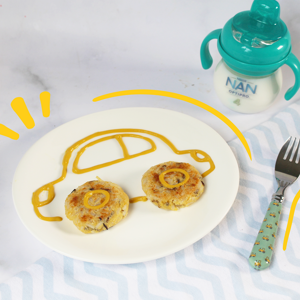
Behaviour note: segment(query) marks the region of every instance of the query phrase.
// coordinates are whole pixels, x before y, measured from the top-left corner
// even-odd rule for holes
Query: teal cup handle
[[[280,219],[282,204],[276,201],[272,201],[270,204],[262,224],[253,247],[249,258],[249,262],[252,267],[257,270],[261,270],[265,269],[269,267],[272,260],[274,246],[278,229],[278,224]]]
[[[298,90],[300,86],[300,65],[299,61],[293,53],[290,53],[285,63],[286,64],[293,70],[295,77],[295,83],[293,87],[289,88],[285,95],[285,99],[288,100],[289,100],[295,95]]]
[[[201,44],[200,53],[200,57],[202,66],[204,69],[208,69],[212,66],[213,60],[210,54],[209,49],[209,42],[213,39],[219,39],[222,29],[217,29],[208,34]]]

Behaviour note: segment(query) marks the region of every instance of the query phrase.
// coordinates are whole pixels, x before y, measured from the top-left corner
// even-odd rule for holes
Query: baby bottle
[[[217,46],[222,58],[215,70],[214,77],[214,86],[218,96],[224,105],[235,111],[243,113],[256,113],[264,110],[270,106],[279,93],[282,87],[282,73],[280,67],[286,64],[293,70],[295,77],[295,84],[285,93],[285,99],[290,100],[296,93],[300,86],[300,64],[297,58],[291,51],[291,40],[289,32],[285,24],[280,18],[280,7],[278,2],[274,0],[254,0],[250,11],[241,12],[236,15],[226,23],[223,29],[218,29],[213,31],[203,40],[200,51],[201,62],[204,69],[209,69],[213,61],[209,51],[209,42],[213,39],[217,39]]]

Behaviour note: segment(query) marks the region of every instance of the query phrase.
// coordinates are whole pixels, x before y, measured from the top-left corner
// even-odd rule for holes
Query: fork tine
[[[299,139],[297,138],[295,138],[295,140],[291,155],[289,161],[292,162],[296,152],[297,152],[299,144]]]
[[[298,147],[298,152],[296,158],[295,163],[298,164],[300,159],[300,147]]]
[[[292,139],[291,135],[282,147],[278,155],[277,160],[286,160],[287,157],[289,152],[292,147],[293,141],[293,137]]]

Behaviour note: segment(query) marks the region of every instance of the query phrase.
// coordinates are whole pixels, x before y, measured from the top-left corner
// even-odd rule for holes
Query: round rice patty
[[[87,234],[99,232],[105,230],[115,225],[127,216],[129,204],[129,198],[122,189],[122,188],[115,184],[110,182],[97,180],[93,181],[89,181],[75,189],[69,194],[65,202],[65,210],[67,218],[71,220],[80,231]],[[98,209],[90,209],[84,206],[83,200],[86,193],[92,190],[101,190],[99,189],[106,190],[110,195],[110,200],[106,205]],[[100,205],[105,199],[105,195],[98,193],[94,193],[89,199],[89,205],[94,206]]]
[[[195,167],[187,163],[169,161],[171,162],[162,163],[152,167],[142,176],[142,188],[149,200],[158,207],[169,210],[177,210],[181,208],[186,207],[197,201],[200,197],[204,190],[204,185],[201,174],[200,174]],[[178,187],[173,188],[173,189],[163,186],[159,179],[159,175],[166,170],[175,169],[175,168],[184,170],[189,173],[190,177],[186,183]],[[164,178],[167,183],[171,185],[175,185],[185,180],[185,175],[179,172],[170,172],[165,175]]]

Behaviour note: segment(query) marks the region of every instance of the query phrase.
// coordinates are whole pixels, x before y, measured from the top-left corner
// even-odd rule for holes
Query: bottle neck
[[[222,59],[220,62],[221,63],[223,63],[225,68],[235,76],[240,77],[242,77],[248,79],[262,79],[271,76],[277,72],[279,72],[279,69],[278,69],[271,73],[264,75],[255,75],[247,74],[247,72],[243,73],[238,72],[232,68],[227,64],[223,58]]]

